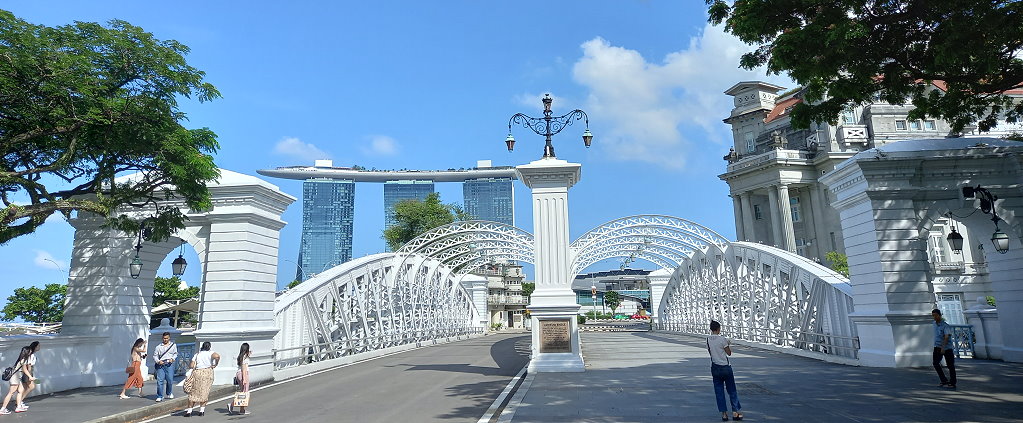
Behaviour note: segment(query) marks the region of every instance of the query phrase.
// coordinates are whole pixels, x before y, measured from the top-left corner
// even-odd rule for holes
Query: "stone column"
[[[659,329],[661,311],[660,306],[667,286],[672,273],[664,269],[659,269],[649,274],[648,278],[650,289],[651,324],[655,329]]]
[[[768,187],[769,209],[771,219],[773,236],[772,243],[770,244],[779,248],[784,248],[784,241],[782,231],[782,223],[779,208],[777,185]]]
[[[227,364],[237,355],[241,344],[246,341],[251,349],[250,379],[254,382],[273,380],[273,337],[279,330],[274,322],[274,306],[276,287],[276,266],[278,258],[279,234],[285,223],[277,218],[254,213],[242,207],[216,207],[209,216],[211,221],[203,284],[201,292],[198,329],[194,332],[198,350],[203,342],[209,341]],[[215,370],[215,384],[230,384],[237,366],[223,365]]]
[[[809,204],[812,209],[811,214],[813,220],[814,242],[818,256],[823,264],[825,261],[825,256],[829,249],[834,247],[828,245],[829,240],[827,232],[824,228],[823,207],[829,206],[823,201],[821,201],[821,197],[819,193],[820,185],[809,187],[808,191],[809,199]]]
[[[752,190],[741,194],[742,213],[745,238],[739,240],[742,241],[757,242],[757,237],[754,223],[755,215],[751,200],[753,194]]]
[[[519,177],[532,191],[535,255],[535,278],[536,288],[527,307],[531,314],[532,326],[532,358],[528,368],[529,372],[584,372],[576,317],[580,307],[571,288],[572,276],[570,270],[568,204],[568,189],[581,178],[581,165],[547,157],[516,168]]]
[[[781,222],[782,244],[783,248],[791,252],[796,252],[796,248],[791,208],[790,198],[788,190],[788,185],[783,184],[777,187],[778,191],[778,198]]]
[[[743,225],[743,220],[741,204],[741,194],[733,194],[731,195],[733,202],[733,210],[734,220],[736,231],[736,239],[740,241],[746,239],[745,233],[745,229]]]
[[[461,283],[466,290],[471,294],[474,306],[477,310],[478,316],[476,324],[485,328],[489,328],[490,318],[488,311],[488,295],[487,278],[478,275],[468,274],[461,279]]]

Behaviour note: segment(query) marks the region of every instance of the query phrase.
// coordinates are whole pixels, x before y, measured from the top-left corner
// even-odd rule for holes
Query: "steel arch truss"
[[[676,217],[659,215],[638,215],[617,219],[601,225],[591,230],[572,243],[570,250],[572,261],[571,269],[573,274],[577,274],[592,264],[604,259],[617,257],[642,258],[669,270],[673,270],[687,261],[696,251],[726,251],[730,244],[728,240],[708,228],[690,221]]]
[[[658,313],[658,328],[665,330],[694,334],[708,333],[710,320],[721,321],[725,335],[737,339],[789,348],[795,348],[829,356],[856,360],[858,348],[855,327],[848,316],[854,309],[848,280],[831,270],[790,252],[754,243],[735,242],[725,255],[696,252],[690,262],[676,269],[669,280]]]
[[[406,257],[423,256],[432,258],[447,266],[457,273],[467,273],[496,260],[506,260],[534,263],[534,242],[532,234],[513,226],[491,221],[463,221],[456,222],[433,229],[408,242],[397,253]]]
[[[389,253],[382,253],[353,260],[319,274],[278,298],[274,318],[279,331],[274,340],[274,369],[280,369],[359,354],[390,347],[482,332],[471,296],[456,280],[457,276],[440,262],[422,256],[402,257]],[[398,264],[407,266],[406,278],[396,279]]]

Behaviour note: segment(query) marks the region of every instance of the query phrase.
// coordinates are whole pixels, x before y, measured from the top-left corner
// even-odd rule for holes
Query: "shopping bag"
[[[234,396],[234,407],[246,407],[249,405],[250,397],[250,392],[236,392]]]

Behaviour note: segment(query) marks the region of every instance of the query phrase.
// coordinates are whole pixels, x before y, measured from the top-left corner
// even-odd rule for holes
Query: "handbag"
[[[132,365],[128,365],[125,370],[126,374],[130,376],[131,375],[134,373],[134,366]]]
[[[239,387],[242,383],[242,372],[240,368],[236,373],[233,380],[233,384]]]
[[[192,392],[195,386],[195,381],[193,376],[189,375],[184,381],[182,385],[182,387],[183,391],[187,394]]]
[[[249,406],[249,401],[250,403],[251,396],[249,392],[236,392],[234,396],[234,401],[233,405],[237,407],[245,407]]]

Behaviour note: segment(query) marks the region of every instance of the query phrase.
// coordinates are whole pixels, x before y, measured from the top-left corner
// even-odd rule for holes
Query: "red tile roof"
[[[803,101],[801,98],[792,97],[777,103],[764,120],[765,123],[769,123],[775,120],[788,115],[792,107]]]

